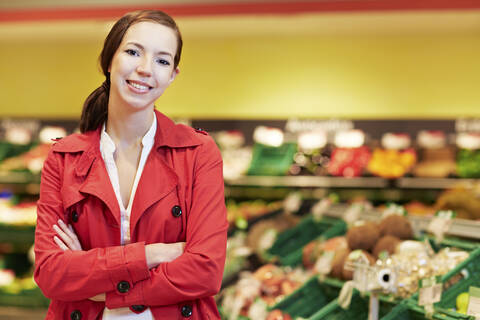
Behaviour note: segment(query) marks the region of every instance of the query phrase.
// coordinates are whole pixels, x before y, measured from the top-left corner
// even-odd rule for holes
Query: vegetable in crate
[[[347,131],[339,131],[335,136],[335,147],[332,152],[331,159],[328,165],[328,173],[333,176],[356,177],[361,176],[370,160],[371,155],[369,147],[363,146],[365,140],[365,136],[363,132],[359,130],[349,130]]]
[[[398,178],[403,176],[410,171],[416,161],[416,153],[414,149],[410,148],[410,139],[409,135],[402,133],[385,133],[382,138],[382,148],[378,148],[374,150],[367,169],[373,174],[380,177],[389,178]]]

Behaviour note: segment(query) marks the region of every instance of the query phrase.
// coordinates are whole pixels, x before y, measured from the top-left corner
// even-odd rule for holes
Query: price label
[[[469,290],[469,297],[468,302],[467,315],[470,315],[475,317],[476,319],[480,319],[480,288],[474,287],[470,287]]]
[[[431,232],[439,241],[443,240],[444,234],[448,232],[453,222],[453,217],[454,219],[455,213],[452,211],[441,211],[437,212],[434,218],[433,218],[428,226],[427,231]]]
[[[363,205],[361,204],[353,204],[349,206],[349,207],[345,212],[343,216],[343,220],[349,225],[352,225],[360,219],[360,216],[363,210]]]
[[[320,220],[330,207],[332,203],[332,201],[328,198],[324,198],[316,203],[312,208],[311,210],[313,215],[316,220]]]
[[[419,299],[418,304],[421,306],[433,305],[435,303],[441,301],[442,289],[442,283],[438,283],[440,277],[433,277],[420,280]]]
[[[408,215],[406,209],[402,206],[398,205],[394,203],[389,203],[386,208],[382,213],[382,219],[394,214],[404,216]]]
[[[335,255],[333,251],[325,251],[317,260],[315,264],[314,269],[317,273],[324,275],[325,275],[329,274],[332,268],[332,264],[334,256]]]
[[[297,212],[300,208],[302,201],[302,199],[300,193],[296,192],[292,193],[290,193],[285,199],[283,204],[284,208],[285,211],[291,213]]]

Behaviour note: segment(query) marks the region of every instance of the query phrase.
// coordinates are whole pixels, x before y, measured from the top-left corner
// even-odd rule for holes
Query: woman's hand
[[[153,268],[157,266],[161,263],[170,262],[174,260],[184,253],[185,246],[185,242],[178,242],[176,243],[159,243],[149,244],[145,246],[146,257],[147,265],[149,269]]]
[[[59,219],[58,221],[58,225],[54,225],[53,228],[58,235],[58,237],[54,235],[54,240],[57,245],[64,251],[70,250],[75,251],[82,251],[82,248],[78,238],[73,229],[72,225],[67,226],[63,221]]]
[[[58,225],[54,225],[53,228],[58,235],[58,237],[54,235],[54,240],[57,245],[64,251],[70,250],[75,251],[82,251],[82,248],[78,238],[74,231],[72,226],[70,225],[67,226],[62,220],[58,220]],[[97,302],[105,302],[106,298],[105,292],[97,295],[88,299]]]

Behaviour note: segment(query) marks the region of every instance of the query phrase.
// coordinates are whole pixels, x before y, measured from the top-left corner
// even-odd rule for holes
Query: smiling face
[[[121,105],[136,109],[146,109],[153,108],[154,103],[175,78],[179,70],[174,68],[174,59],[177,47],[177,40],[175,32],[169,27],[153,22],[143,21],[134,24],[128,29],[114,55],[109,68],[111,85],[109,103],[114,108],[120,107]]]

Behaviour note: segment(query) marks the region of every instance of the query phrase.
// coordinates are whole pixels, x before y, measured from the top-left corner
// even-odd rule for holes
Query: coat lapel
[[[92,195],[98,198],[105,203],[115,220],[117,225],[120,226],[120,208],[111,183],[103,160],[100,154],[91,154],[85,159],[91,163],[91,167],[85,180],[78,190],[82,193]]]
[[[131,235],[133,235],[135,227],[144,212],[155,203],[176,189],[178,182],[178,176],[165,162],[158,151],[153,148],[145,164],[133,201],[130,222]]]

